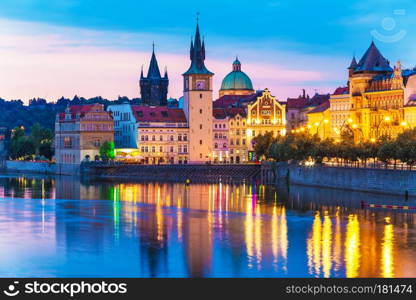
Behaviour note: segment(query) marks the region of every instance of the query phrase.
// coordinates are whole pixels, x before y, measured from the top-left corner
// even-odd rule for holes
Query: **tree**
[[[326,139],[322,141],[317,141],[314,145],[311,151],[311,156],[318,164],[322,163],[325,158],[329,158],[333,156],[334,152],[334,144],[333,140],[329,139]]]
[[[264,157],[268,158],[269,153],[269,149],[274,140],[272,132],[268,132],[263,135],[259,135],[257,136],[253,139],[254,145],[254,150],[256,154],[256,155],[260,160]]]
[[[397,157],[397,144],[394,142],[387,142],[382,145],[378,151],[378,155],[379,160],[385,163],[385,167],[387,168],[388,162],[392,159],[398,158]]]
[[[105,141],[101,146],[99,150],[100,155],[101,159],[105,160],[106,161],[110,159],[114,159],[115,157],[115,151],[114,142],[110,141]]]
[[[53,147],[53,142],[51,141],[44,141],[46,142],[42,142],[39,147],[39,155],[43,156],[49,160],[51,160],[54,154]]]
[[[287,161],[291,159],[292,157],[293,149],[293,145],[291,144],[291,140],[287,138],[281,138],[283,139],[278,139],[274,142],[273,142],[269,148],[269,152],[268,156],[278,162],[281,161]]]
[[[38,155],[40,154],[40,148],[42,144],[46,144],[43,146],[43,150],[45,150],[45,145],[49,145],[52,146],[52,143],[53,135],[50,129],[44,128],[38,123],[35,123],[31,128],[30,137],[34,145],[35,149],[35,154]]]

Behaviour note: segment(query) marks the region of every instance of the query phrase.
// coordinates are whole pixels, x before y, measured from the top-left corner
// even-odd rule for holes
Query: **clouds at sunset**
[[[157,0],[155,4],[161,8],[158,15],[148,16],[147,11],[155,7],[130,2],[115,7],[107,0],[100,1],[100,7],[94,7],[87,3],[75,0],[50,2],[38,0],[32,0],[20,5],[12,1],[0,2],[0,98],[26,100],[38,96],[52,101],[62,96],[73,98],[75,94],[85,97],[103,96],[112,100],[118,96],[139,97],[138,80],[142,64],[146,72],[150,58],[152,41],[156,43],[156,52],[160,68],[167,66],[170,79],[169,96],[177,98],[182,95],[182,74],[189,65],[189,43],[195,29],[195,7],[189,7],[183,2],[184,10],[176,11],[168,2]],[[346,84],[346,69],[353,53],[360,57],[371,41],[370,31],[380,25],[380,21],[403,3],[409,6],[408,1],[396,1],[394,5],[387,5],[386,1],[376,9],[361,4],[337,5],[336,10],[323,19],[316,18],[320,8],[324,13],[326,5],[320,2],[299,11],[281,1],[269,1],[248,9],[249,2],[241,1],[239,7],[223,1],[223,10],[212,16],[213,9],[202,5],[201,33],[205,36],[207,51],[206,65],[214,74],[214,96],[218,91],[222,79],[231,69],[231,64],[237,54],[243,64],[242,69],[251,77],[255,89],[268,88],[280,99],[297,96],[304,87],[310,95],[317,91],[323,93],[332,92],[336,87]],[[408,41],[414,34],[409,29],[406,38],[395,44],[384,44],[378,41],[380,50],[393,62],[400,58],[406,68],[416,64],[415,46]],[[234,22],[224,16],[234,11],[238,16]],[[403,18],[407,21],[410,17],[409,11]],[[266,12],[269,18],[261,18]]]

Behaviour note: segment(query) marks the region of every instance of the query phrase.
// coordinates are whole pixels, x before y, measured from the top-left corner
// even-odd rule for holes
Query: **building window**
[[[178,141],[182,141],[182,134],[178,134]]]
[[[202,109],[200,109],[200,114],[202,114]]]
[[[185,141],[187,141],[187,136],[188,135],[184,134],[183,139]]]
[[[218,147],[218,143],[217,144],[216,142],[214,146],[216,150]]]
[[[174,138],[172,134],[170,137],[170,141],[174,141]]]
[[[225,142],[223,145],[223,148],[226,148],[227,146],[227,144]]]
[[[217,124],[216,123],[214,127],[217,128]]]
[[[154,154],[155,150],[155,146],[152,146],[152,151]]]
[[[163,152],[163,147],[161,146],[160,145],[159,152]]]
[[[152,141],[155,141],[155,136],[153,134],[152,139]]]
[[[170,148],[170,152],[174,152],[174,147],[172,145]]]
[[[72,139],[69,137],[64,137],[64,148],[72,148]]]
[[[202,124],[200,124],[200,129],[202,129]]]
[[[203,96],[201,92],[200,97],[201,100]]]
[[[200,145],[202,145],[202,140],[200,140]]]
[[[183,152],[186,153],[187,153],[187,146],[185,145],[183,149]]]
[[[163,137],[164,136],[160,135],[159,140],[162,141],[163,141]]]
[[[216,132],[214,135],[215,140],[216,139],[218,138],[218,134]]]

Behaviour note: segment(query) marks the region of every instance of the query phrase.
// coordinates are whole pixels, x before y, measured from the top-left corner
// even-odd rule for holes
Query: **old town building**
[[[104,110],[103,104],[92,104],[90,105],[76,105],[68,106],[64,112],[57,115],[55,125],[55,158],[57,164],[73,164],[78,165],[84,160],[91,160],[98,159],[100,146],[107,141],[113,142],[114,138],[114,131],[112,114]]]
[[[188,138],[189,132],[188,124],[183,110],[177,108],[138,106],[132,106],[132,111],[137,123],[137,142],[138,148],[135,156],[138,161],[148,164],[175,163],[188,163],[189,159],[189,150],[188,152],[189,142]]]

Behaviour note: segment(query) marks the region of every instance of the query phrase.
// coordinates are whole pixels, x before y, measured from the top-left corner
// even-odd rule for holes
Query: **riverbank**
[[[251,165],[219,165],[213,164],[209,165],[203,164],[160,165],[113,164],[91,163],[84,163],[81,171],[82,175],[92,178],[98,178],[103,180],[120,179],[139,181],[153,181],[176,182],[184,182],[189,180],[191,182],[242,182],[252,180],[258,178],[261,170],[261,165],[249,164]]]
[[[294,164],[280,163],[264,163],[262,166],[262,177],[264,182],[277,184],[287,179],[290,184],[296,184],[319,187],[331,188],[377,193],[416,197],[416,172],[412,171],[400,170],[341,167],[323,166],[318,165],[310,166],[302,166]]]
[[[56,164],[52,162],[25,161],[21,161],[7,160],[4,165],[4,168],[8,171],[22,173],[44,174],[57,175],[80,175],[80,165],[68,165]]]

